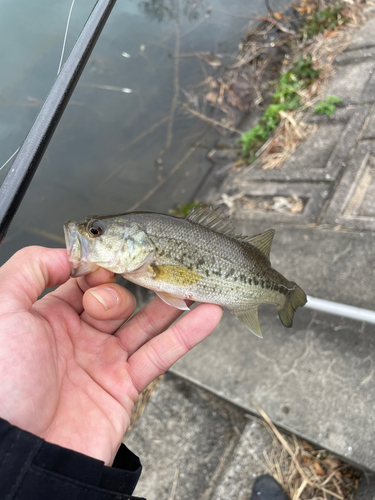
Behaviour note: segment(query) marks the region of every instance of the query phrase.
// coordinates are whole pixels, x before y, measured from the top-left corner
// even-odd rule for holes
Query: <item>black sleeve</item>
[[[71,450],[49,443],[38,437],[14,426],[0,418],[0,500],[123,500],[127,499],[142,500],[131,496],[141,473],[141,465],[139,459],[122,444],[117,454],[112,467],[106,467],[103,462]]]

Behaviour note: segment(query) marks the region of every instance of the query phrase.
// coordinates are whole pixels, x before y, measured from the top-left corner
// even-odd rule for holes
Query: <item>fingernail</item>
[[[112,289],[108,288],[100,288],[100,290],[89,290],[89,294],[90,292],[103,306],[106,311],[112,308],[117,305],[118,301],[118,297],[117,295]]]

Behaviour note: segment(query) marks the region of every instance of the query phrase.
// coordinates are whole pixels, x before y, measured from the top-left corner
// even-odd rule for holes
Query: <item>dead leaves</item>
[[[254,404],[274,438],[271,450],[264,450],[265,470],[272,475],[282,486],[292,500],[326,500],[330,499],[347,500],[352,500],[359,483],[361,473],[352,468],[327,451],[317,449],[311,444],[292,435],[282,434],[275,426],[264,411],[254,400]]]
[[[257,153],[258,159],[263,169],[270,169],[281,168],[286,159],[293,154],[298,145],[308,136],[314,133],[317,129],[317,125],[307,124],[300,120],[301,115],[283,112],[280,112],[282,119],[273,135]]]
[[[243,195],[238,198],[236,209],[241,208],[246,210],[259,211],[296,214],[302,212],[304,208],[303,200],[297,196],[291,196],[287,197],[283,196],[261,197],[252,197]]]

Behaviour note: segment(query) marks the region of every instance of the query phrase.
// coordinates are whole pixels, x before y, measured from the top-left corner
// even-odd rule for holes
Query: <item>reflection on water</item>
[[[89,214],[111,214],[137,209],[165,212],[177,204],[191,200],[211,165],[205,156],[220,135],[210,125],[183,113],[180,103],[184,101],[183,90],[192,91],[205,79],[202,67],[194,51],[218,51],[234,55],[244,29],[251,19],[265,11],[263,0],[212,1],[145,0],[138,3],[131,0],[118,0],[98,42],[17,215],[0,250],[0,264],[19,248],[32,244],[63,246],[62,224],[68,219],[78,219]],[[65,27],[71,0],[38,0],[34,2],[3,0],[0,4],[0,56],[2,77],[0,83],[0,166],[20,146],[56,76]],[[67,41],[67,53],[72,46],[94,3],[90,0],[76,0]],[[8,167],[0,172],[0,183],[4,179]]]
[[[211,10],[208,4],[205,5],[204,1],[186,0],[181,2],[178,0],[147,0],[139,2],[139,6],[144,13],[152,19],[156,19],[160,22],[166,19],[180,21],[181,14],[190,21],[196,19],[201,15],[204,8],[206,8],[207,14]]]

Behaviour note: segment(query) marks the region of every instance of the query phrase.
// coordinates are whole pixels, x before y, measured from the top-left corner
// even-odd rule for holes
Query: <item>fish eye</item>
[[[100,221],[96,220],[91,222],[90,222],[88,226],[88,231],[93,238],[99,237],[103,232],[104,231],[104,227],[102,223]]]

